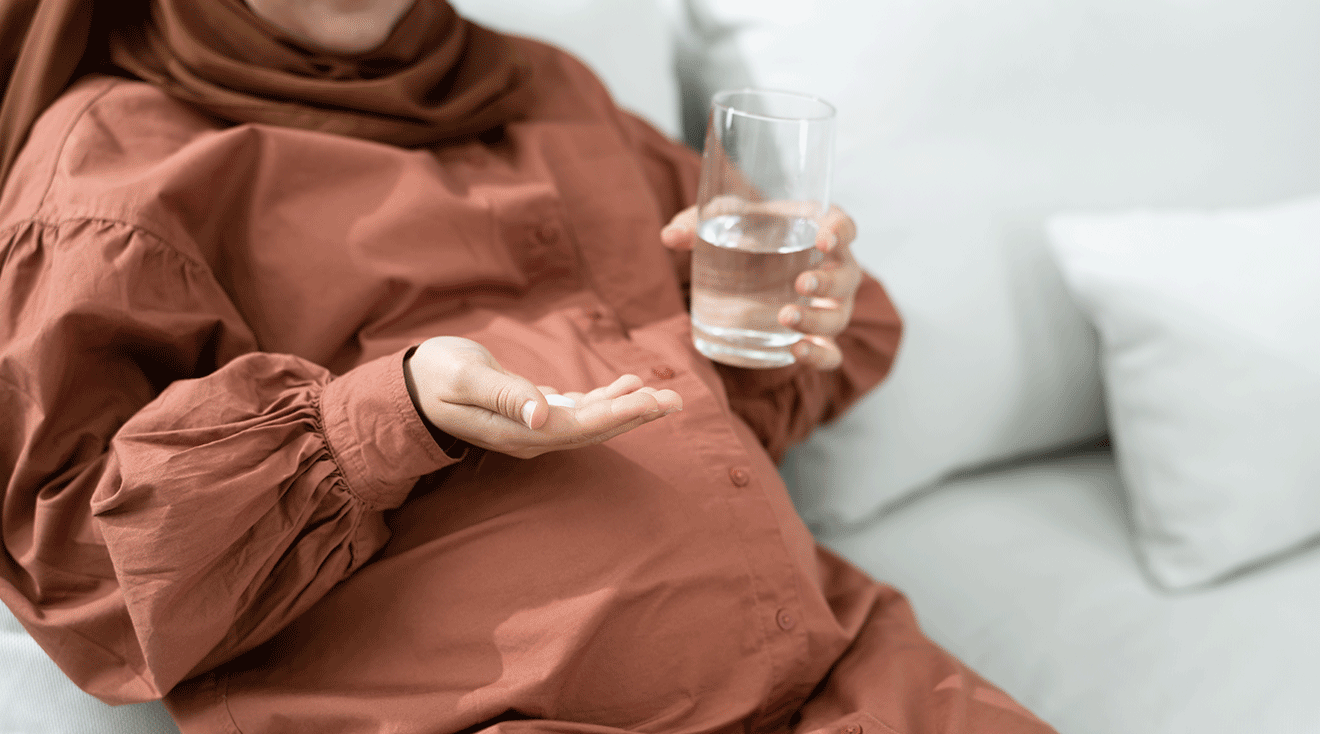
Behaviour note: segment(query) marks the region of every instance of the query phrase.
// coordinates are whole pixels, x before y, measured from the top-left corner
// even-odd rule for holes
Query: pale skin
[[[563,393],[574,405],[550,405],[545,396],[560,394],[553,386],[538,386],[523,377],[505,370],[484,346],[467,338],[443,336],[427,339],[405,362],[405,379],[413,401],[429,424],[472,445],[521,458],[599,443],[682,409],[682,397],[672,390],[647,387],[639,376],[627,374],[585,393]],[[815,245],[825,254],[819,268],[802,273],[794,283],[798,293],[811,299],[806,307],[787,305],[778,314],[780,323],[805,335],[792,349],[796,362],[824,370],[836,369],[843,359],[835,338],[847,326],[863,273],[849,250],[857,231],[851,217],[835,206],[822,220]],[[369,51],[382,44],[415,0],[245,0],[254,13],[291,34],[329,51],[352,54]],[[677,214],[661,232],[663,245],[678,252],[692,249],[699,219],[695,205]]]
[[[346,54],[356,54],[372,50],[383,44],[397,23],[414,4],[415,0],[246,0],[248,6],[256,14],[294,36],[326,50]]]

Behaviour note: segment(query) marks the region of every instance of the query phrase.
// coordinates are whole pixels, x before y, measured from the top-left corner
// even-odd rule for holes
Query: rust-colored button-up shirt
[[[4,496],[0,596],[72,679],[109,702],[165,697],[185,732],[457,732],[493,724],[504,729],[701,732],[837,725],[883,733],[959,717],[988,690],[918,635],[900,598],[817,547],[793,510],[771,458],[881,379],[898,345],[899,320],[878,283],[867,279],[842,342],[846,364],[830,374],[795,367],[762,372],[717,368],[692,349],[682,287],[683,271],[659,242],[658,229],[692,198],[699,158],[616,108],[592,75],[565,55],[532,42],[518,42],[536,68],[534,109],[502,134],[419,151],[304,130],[217,123],[146,83],[92,76],[68,91],[39,121],[0,199],[0,465]],[[406,349],[436,334],[463,335],[487,346],[507,369],[564,391],[589,389],[628,371],[683,394],[685,410],[600,445],[523,460],[476,450],[450,457],[434,441],[406,394],[401,365]]]

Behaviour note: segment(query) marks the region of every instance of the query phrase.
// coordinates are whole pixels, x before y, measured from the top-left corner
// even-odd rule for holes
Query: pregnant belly
[[[720,483],[705,481],[703,467],[656,465],[653,457],[659,431],[638,431],[608,444],[521,461],[493,453],[470,457],[388,517],[394,538],[378,558],[345,582],[228,679],[228,704],[242,730],[277,731],[285,717],[329,731],[361,731],[456,732],[504,716],[557,719],[637,730],[708,729],[749,716],[763,697],[771,672],[759,653],[763,630],[756,622],[755,565],[766,549],[750,552],[735,509]]]

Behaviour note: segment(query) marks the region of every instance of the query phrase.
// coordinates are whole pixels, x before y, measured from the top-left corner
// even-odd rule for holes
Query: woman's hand
[[[597,444],[682,408],[682,399],[676,392],[645,387],[636,375],[624,375],[611,384],[585,393],[568,393],[563,396],[576,404],[572,407],[551,406],[545,396],[558,393],[554,388],[534,385],[529,380],[504,370],[486,348],[474,341],[456,337],[436,337],[423,342],[405,363],[405,376],[412,399],[432,426],[473,445],[520,458],[530,458],[547,452]]]
[[[800,295],[811,298],[806,307],[790,303],[779,310],[778,319],[782,325],[802,332],[804,337],[790,348],[796,360],[822,370],[836,369],[842,363],[842,354],[834,338],[845,329],[851,319],[855,296],[863,278],[862,270],[849,249],[857,233],[855,222],[839,207],[833,206],[821,220],[815,245],[825,255],[817,268],[802,272],[795,281],[795,288]],[[697,207],[693,206],[679,213],[661,232],[662,243],[674,250],[690,250],[694,244],[698,223]]]

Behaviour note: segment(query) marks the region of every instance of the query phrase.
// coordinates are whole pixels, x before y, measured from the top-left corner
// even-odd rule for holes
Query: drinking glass
[[[781,91],[746,89],[719,92],[712,99],[698,194],[698,236],[693,248],[691,288],[692,335],[695,348],[712,360],[739,367],[772,368],[790,364],[795,360],[788,348],[803,335],[779,324],[777,316],[783,305],[810,301],[796,293],[794,284],[798,274],[819,264],[822,254],[814,246],[820,220],[828,210],[833,153],[835,110],[829,103],[813,96]]]

